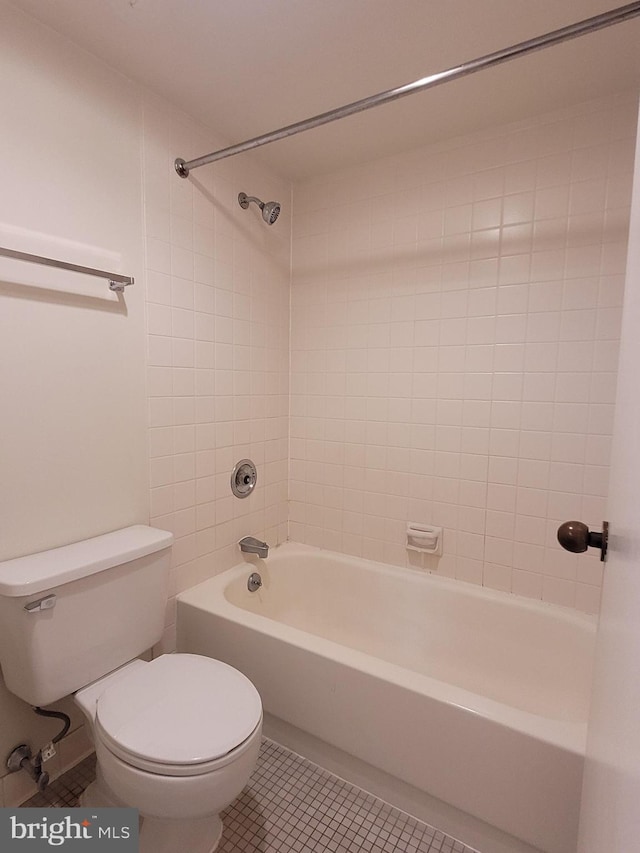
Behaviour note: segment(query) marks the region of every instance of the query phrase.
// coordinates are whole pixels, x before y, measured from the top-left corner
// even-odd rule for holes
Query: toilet
[[[170,853],[185,849],[193,853],[214,853],[223,832],[219,813],[241,794],[256,764],[261,741],[262,703],[255,686],[241,673],[223,662],[195,654],[166,654],[148,662],[137,657],[157,643],[163,633],[172,534],[141,524],[74,544],[0,563],[0,663],[8,689],[33,706],[48,705],[71,693],[87,719],[97,754],[96,780],[85,792],[80,804],[89,807],[129,806],[139,809],[141,818],[140,853]]]

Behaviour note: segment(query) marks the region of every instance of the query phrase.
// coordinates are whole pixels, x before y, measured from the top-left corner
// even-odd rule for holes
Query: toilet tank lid
[[[135,525],[89,539],[45,551],[8,560],[0,563],[0,595],[10,597],[32,595],[94,574],[170,547],[173,541],[173,533],[143,525]]]

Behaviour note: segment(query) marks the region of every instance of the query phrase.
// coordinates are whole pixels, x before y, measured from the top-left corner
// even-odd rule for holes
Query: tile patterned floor
[[[243,793],[223,814],[224,830],[218,853],[351,853],[478,853],[469,847],[343,780],[265,737],[256,769]],[[95,778],[95,756],[90,756],[50,786],[46,793],[37,795],[24,805],[35,807],[74,807],[82,790]]]
[[[45,791],[37,794],[23,804],[24,807],[42,808],[47,807],[70,808],[76,807],[81,793],[95,778],[96,755],[92,754],[49,785]]]

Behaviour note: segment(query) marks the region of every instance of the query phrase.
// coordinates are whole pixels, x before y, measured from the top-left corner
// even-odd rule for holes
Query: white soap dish
[[[417,523],[407,523],[407,540],[406,545],[407,549],[423,553],[441,555],[442,553],[442,546],[443,532],[442,527]]]

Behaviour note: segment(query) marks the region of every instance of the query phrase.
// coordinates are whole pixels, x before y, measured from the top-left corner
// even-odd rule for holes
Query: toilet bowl
[[[240,794],[256,764],[261,741],[262,709],[260,697],[252,683],[238,671],[219,661],[193,654],[164,655],[148,663],[137,659],[76,693],[75,699],[89,721],[96,749],[99,772],[95,783],[84,793],[83,806],[118,805],[138,808],[143,819],[140,840],[140,853],[185,850],[185,837],[189,837],[189,853],[211,853],[217,846],[222,830],[218,814]],[[197,828],[199,838],[192,838]]]

